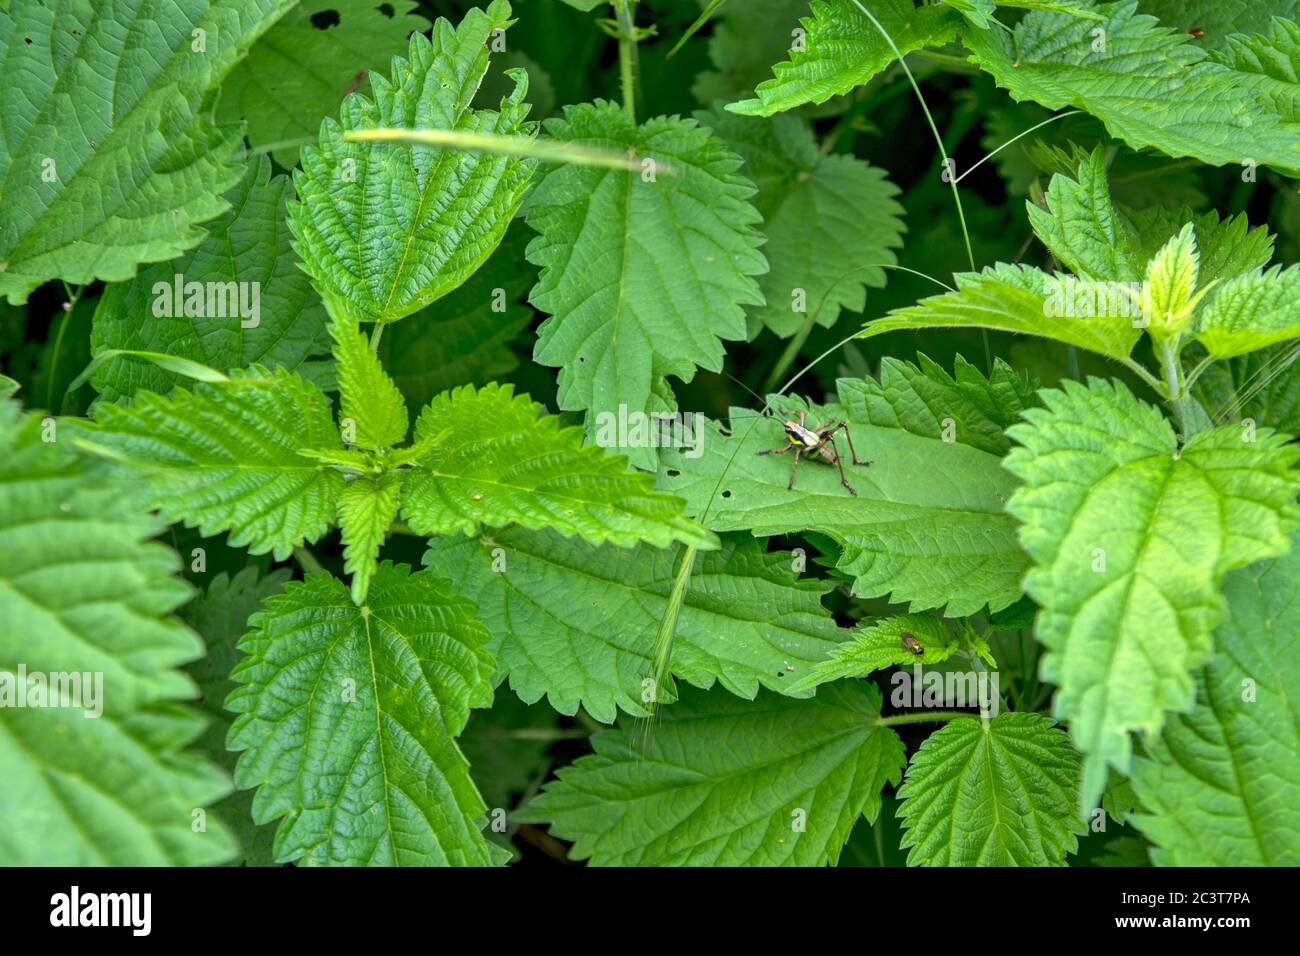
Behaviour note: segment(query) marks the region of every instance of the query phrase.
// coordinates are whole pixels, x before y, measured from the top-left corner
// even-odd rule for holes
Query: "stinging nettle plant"
[[[215,0],[205,5],[13,0],[0,5],[0,116],[0,861],[6,864],[487,865],[581,859],[596,865],[1243,865],[1300,863],[1300,741],[1290,703],[1300,691],[1300,347],[1299,8],[1285,0],[1194,23],[1167,0],[854,0],[458,2]]]

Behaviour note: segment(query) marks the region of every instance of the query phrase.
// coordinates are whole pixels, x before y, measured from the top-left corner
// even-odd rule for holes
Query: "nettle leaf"
[[[912,758],[899,797],[909,866],[1059,866],[1078,847],[1078,836],[1086,832],[1076,799],[1080,760],[1067,735],[1045,716],[1031,713],[1002,713],[987,721],[966,717],[954,719],[929,736]]]
[[[511,23],[509,3],[493,0],[486,12],[472,7],[457,28],[441,18],[434,26],[432,41],[418,33],[411,36],[408,59],[394,58],[391,79],[371,73],[374,101],[357,94],[344,100],[338,122],[328,118],[321,126],[319,146],[305,146],[301,154],[302,169],[294,173],[299,201],[290,204],[289,225],[304,266],[332,312],[362,322],[392,322],[413,313],[461,285],[494,251],[520,204],[536,165],[535,161],[486,152],[471,152],[398,143],[346,142],[346,132],[378,128],[434,129],[513,135],[530,135],[534,126],[525,122],[527,76],[517,72],[515,89],[497,111],[471,109],[470,105],[488,67],[488,39]]]
[[[767,243],[763,248],[772,268],[758,280],[766,303],[748,310],[748,333],[752,339],[764,325],[783,337],[794,335],[810,318],[826,328],[835,325],[842,309],[860,313],[866,305],[866,286],[884,287],[887,267],[898,262],[892,250],[902,245],[903,209],[895,200],[900,190],[887,179],[885,172],[849,155],[820,155],[810,125],[802,117],[779,115],[768,121],[715,110],[696,113],[696,118],[719,134],[744,161],[743,171],[760,189],[754,202],[762,217]]]
[[[1003,457],[1012,446],[1004,431],[1019,419],[1022,411],[1039,403],[1032,383],[998,358],[988,378],[959,355],[955,357],[953,376],[922,353],[916,365],[887,356],[881,360],[879,378],[840,379],[840,395],[850,419],[885,428],[897,428],[929,438],[959,443]]]
[[[613,102],[566,107],[564,118],[547,120],[544,128],[552,139],[628,151],[654,163],[654,174],[575,165],[556,166],[541,179],[528,202],[527,223],[540,234],[528,247],[528,259],[542,269],[530,301],[552,316],[540,325],[534,359],[540,364],[559,367],[559,406],[565,410],[587,410],[587,435],[594,435],[599,415],[670,413],[676,406],[666,376],[691,381],[697,366],[713,371],[721,369],[724,353],[721,339],[741,339],[745,335],[743,306],[763,303],[754,278],[767,269],[754,225],[760,217],[748,201],[755,189],[737,170],[742,161],[695,121],[673,117],[654,118],[639,127]],[[657,463],[654,448],[628,448],[633,465],[653,469]]]
[[[355,323],[337,316],[330,324],[329,331],[333,339],[340,395],[340,424],[345,442],[367,450],[378,450],[400,444],[406,437],[409,421],[404,398]]]
[[[402,322],[386,327],[377,350],[385,369],[402,392],[409,408],[423,408],[438,394],[456,386],[496,380],[514,370],[520,362],[510,347],[531,320],[533,312],[521,303],[535,275],[524,259],[521,237],[527,230],[520,228],[508,234],[487,262],[459,288]]]
[[[1300,451],[1266,428],[1247,442],[1241,429],[1233,426],[1202,431],[1180,448],[1173,429],[1156,408],[1139,401],[1121,384],[1092,378],[1087,386],[1066,380],[1062,389],[1041,392],[1046,408],[1028,410],[1008,434],[1021,445],[1006,458],[1006,468],[1024,481],[1007,506],[1023,523],[1020,538],[1034,565],[1024,580],[1025,592],[1040,604],[1035,634],[1046,649],[1040,675],[1059,686],[1053,702],[1054,715],[1069,720],[1072,738],[1086,756],[1082,798],[1089,809],[1103,791],[1108,764],[1127,773],[1131,754],[1129,731],[1159,732],[1168,710],[1187,711],[1194,702],[1192,671],[1211,656],[1211,632],[1224,611],[1220,587],[1225,572],[1287,550],[1286,533],[1300,522],[1295,500],[1300,478],[1293,468]]]
[[[1300,169],[1300,131],[1291,112],[1277,109],[1275,81],[1262,74],[1234,68],[1212,59],[1188,33],[1162,27],[1154,17],[1138,14],[1135,0],[1096,6],[1106,19],[1100,23],[1062,13],[1031,12],[1008,34],[1002,30],[966,31],[962,36],[973,60],[1017,100],[1032,100],[1054,110],[1073,106],[1099,118],[1111,134],[1136,149],[1152,147],[1174,157],[1191,156],[1213,165],[1242,164],[1252,161],[1288,169]]]
[[[835,438],[856,497],[841,486],[839,470],[818,461],[801,462],[793,489],[788,489],[793,455],[760,456],[758,452],[789,446],[779,421],[742,409],[732,409],[730,433],[709,422],[698,459],[688,459],[678,451],[665,452],[660,486],[687,499],[687,510],[714,531],[748,530],[758,536],[816,531],[828,536],[844,549],[835,569],[853,578],[853,594],[864,597],[889,596],[891,601],[909,603],[913,611],[945,606],[950,617],[976,613],[988,602],[997,611],[1020,596],[1019,579],[1028,563],[1015,540],[1015,522],[1004,506],[1016,484],[1000,465],[1000,457],[964,443],[925,436],[926,417],[919,417],[914,435],[911,415],[900,406],[900,427],[869,424],[863,419],[861,391],[840,380],[841,405],[806,406],[809,427],[846,418],[857,456],[874,462],[868,467],[854,465],[842,431]],[[802,406],[793,399],[773,397],[773,408],[784,411]]]
[[[1300,120],[1300,24],[1276,17],[1271,23],[1270,29],[1262,35],[1230,35],[1223,49],[1214,58],[1241,73],[1262,77],[1261,89],[1278,114],[1291,121]]]
[[[1205,35],[1199,38],[1201,44],[1210,49],[1219,49],[1226,45],[1231,34],[1267,33],[1272,17],[1281,17],[1293,20],[1300,18],[1300,0],[1138,0],[1142,12],[1158,17],[1164,25],[1185,31],[1195,29],[1203,30]]]
[[[1293,797],[1300,780],[1300,721],[1293,692],[1300,683],[1300,553],[1294,538],[1289,554],[1230,574],[1224,582],[1227,614],[1215,633],[1215,657],[1197,676],[1198,702],[1190,714],[1173,716],[1148,754],[1133,761],[1133,785],[1147,813],[1136,814],[1134,822],[1157,846],[1151,857],[1158,866],[1290,866],[1300,863],[1300,814]]]
[[[327,351],[326,312],[292,252],[285,222],[285,200],[290,187],[288,176],[270,176],[270,162],[264,157],[248,163],[242,179],[224,196],[231,208],[206,226],[207,236],[197,247],[170,262],[144,267],[131,281],[107,286],[94,313],[92,348],[97,353],[107,349],[139,350],[183,357],[221,371],[259,364],[295,370],[310,358]],[[124,356],[101,366],[91,381],[106,401],[117,401],[142,389],[162,393],[188,380],[149,361]]]
[[[682,514],[682,501],[654,490],[651,475],[628,470],[627,459],[584,444],[578,428],[562,428],[557,417],[543,415],[543,407],[526,396],[515,396],[511,386],[492,383],[479,390],[467,385],[437,397],[422,413],[415,428],[415,443],[436,442],[404,480],[403,518],[421,535],[477,534],[480,528],[516,524],[526,528],[549,527],[565,535],[578,535],[588,542],[630,546],[642,541],[661,548],[676,540],[700,548],[716,548],[717,538]]]
[[[238,687],[225,704],[236,715],[228,746],[240,751],[235,780],[240,789],[257,787],[252,809],[256,823],[283,818],[275,837],[275,859],[317,865],[486,865],[493,859],[480,829],[486,810],[454,739],[463,730],[471,708],[490,706],[492,660],[486,649],[488,634],[475,619],[473,603],[452,593],[433,575],[384,561],[375,574],[364,606],[354,606],[343,583],[328,575],[312,574],[267,601],[239,646],[247,655],[231,674]]]
[[[917,614],[886,618],[861,625],[852,632],[851,639],[843,641],[835,646],[828,657],[816,663],[797,678],[790,690],[801,692],[838,679],[862,676],[895,666],[910,668],[915,665],[939,663],[970,647],[941,620],[931,615]],[[910,635],[921,650],[918,654],[903,639],[904,634]],[[987,644],[975,650],[988,656]]]
[[[656,675],[655,642],[672,588],[677,556],[675,549],[593,547],[553,532],[510,529],[483,540],[434,539],[423,563],[451,581],[456,591],[473,599],[493,636],[491,649],[498,662],[498,679],[508,674],[512,690],[530,704],[545,695],[551,707],[571,715],[581,706],[599,721],[613,722],[618,709],[637,716],[650,716],[652,704],[643,695],[648,688],[660,702],[671,696],[671,688],[650,688],[644,682]],[[815,578],[799,579],[789,553],[766,553],[754,539],[724,540],[721,550],[698,554],[677,624],[669,671],[696,686],[707,689],[717,681],[731,693],[753,700],[760,686],[784,693],[813,662],[823,659],[847,636],[820,602],[831,585]]]
[[[198,224],[220,214],[228,206],[222,194],[238,181],[242,169],[231,162],[239,141],[233,130],[220,130],[202,110],[205,92],[291,4],[293,0],[215,0],[202,4],[153,4],[134,0],[109,6],[85,0],[63,0],[52,3],[22,3],[0,9],[0,61],[9,80],[0,89],[0,114],[6,118],[0,137],[0,204],[6,211],[0,230],[0,294],[20,304],[36,286],[56,277],[73,284],[130,279],[140,263],[168,260],[203,240]],[[201,37],[203,51],[191,49]]]
[[[240,658],[235,646],[246,630],[248,619],[267,598],[280,592],[292,575],[288,568],[282,568],[260,577],[256,567],[245,567],[233,576],[223,572],[212,578],[206,589],[183,609],[183,618],[201,636],[206,647],[206,655],[190,664],[185,668],[199,686],[201,707],[208,724],[197,744],[209,757],[233,774],[237,756],[226,749],[226,740],[233,718],[222,706],[235,686],[229,675]],[[236,791],[209,810],[238,837],[241,851],[234,861],[237,865],[273,866],[273,828],[256,826],[251,820],[252,797],[248,792]]]
[[[297,165],[300,140],[315,140],[323,119],[333,114],[345,96],[364,82],[366,72],[387,66],[391,57],[407,51],[409,33],[429,30],[430,21],[414,13],[418,5],[414,0],[390,2],[386,10],[370,0],[303,0],[273,26],[223,82],[217,112],[218,119],[227,124],[245,120],[247,137],[255,148],[282,144],[269,152],[286,169]]]
[[[199,528],[205,538],[231,530],[230,546],[247,548],[256,555],[270,550],[278,561],[288,557],[294,547],[320,537],[333,523],[345,477],[324,462],[299,455],[301,449],[343,450],[324,394],[295,374],[254,368],[223,383],[197,383],[192,391],[176,388],[169,398],[142,391],[131,405],[99,405],[94,423],[75,423],[77,436],[141,476],[149,502],[169,520]]]
[[[836,95],[849,93],[896,61],[895,47],[903,55],[928,46],[940,46],[952,40],[963,20],[952,9],[940,6],[914,6],[912,0],[872,0],[868,8],[893,41],[893,46],[851,0],[811,0],[812,17],[800,21],[807,33],[801,37],[803,47],[790,50],[790,59],[773,67],[774,77],[758,85],[755,98],[728,105],[728,109],[741,114],[768,116],[808,103],[819,104]]]
[[[198,637],[171,615],[192,591],[176,574],[181,564],[173,551],[149,539],[163,531],[164,522],[147,514],[128,489],[87,467],[58,443],[44,441],[42,419],[21,415],[8,399],[0,404],[0,620],[0,812],[0,864],[8,866],[143,866],[217,864],[234,855],[236,846],[228,830],[213,819],[202,834],[191,831],[194,809],[211,805],[230,792],[229,778],[188,747],[204,729],[199,715],[176,702],[195,697],[194,684],[177,668],[204,653]]]
[[[812,699],[796,700],[762,692],[755,703],[721,693],[683,689],[682,700],[665,709],[645,752],[632,742],[628,728],[600,733],[591,738],[596,752],[565,768],[516,819],[550,823],[553,834],[575,842],[569,856],[599,865],[716,866],[815,866],[835,863],[859,815],[874,821],[881,808],[881,788],[899,780],[905,760],[902,742],[890,728],[876,726],[881,700],[878,689],[859,684],[827,686]]]
[[[354,603],[360,605],[364,602],[369,585],[378,565],[378,552],[399,509],[401,498],[402,473],[390,472],[375,476],[363,475],[350,482],[339,497],[339,520],[344,548],[344,573],[351,575],[351,595]]]
[[[1270,269],[1241,276],[1222,286],[1209,306],[1200,314],[1194,337],[1216,358],[1227,358],[1252,352],[1300,337],[1300,265],[1286,269],[1276,266]]]

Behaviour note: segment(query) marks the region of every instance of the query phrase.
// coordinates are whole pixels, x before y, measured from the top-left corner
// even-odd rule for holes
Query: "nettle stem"
[[[961,711],[931,711],[878,717],[875,721],[875,725],[884,727],[933,722],[945,722],[960,718],[974,718],[980,715]]]
[[[618,31],[620,74],[624,108],[635,124],[636,118],[635,100],[636,96],[636,75],[638,70],[637,33],[634,21],[635,0],[611,0],[615,9]]]
[[[1169,343],[1160,349],[1164,383],[1179,432],[1185,434],[1187,421],[1186,397],[1183,393],[1182,374],[1178,354],[1173,344]]]

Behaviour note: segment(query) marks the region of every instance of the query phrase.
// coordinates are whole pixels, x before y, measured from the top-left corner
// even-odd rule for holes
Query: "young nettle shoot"
[[[844,420],[825,424],[815,429],[806,428],[806,413],[800,409],[797,422],[792,419],[790,411],[782,413],[786,416],[783,426],[788,443],[780,448],[760,451],[759,455],[783,455],[793,449],[795,454],[787,489],[793,488],[800,457],[805,456],[839,468],[842,486],[855,497],[857,493],[846,477],[841,456],[835,443],[834,433],[843,430],[854,465],[869,466],[873,461],[858,459],[847,424]]]

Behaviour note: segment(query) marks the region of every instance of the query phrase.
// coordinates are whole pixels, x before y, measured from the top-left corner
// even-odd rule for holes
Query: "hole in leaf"
[[[672,478],[676,478],[680,475],[680,471],[675,469],[668,469],[666,473],[668,477]]]
[[[377,8],[384,16],[390,19],[395,16],[395,9],[390,3],[382,3]]]
[[[324,10],[311,15],[310,20],[312,26],[319,30],[326,30],[339,24],[341,20],[339,13],[335,10]]]
[[[733,493],[729,490],[725,490],[721,493],[723,498],[730,498]]]

